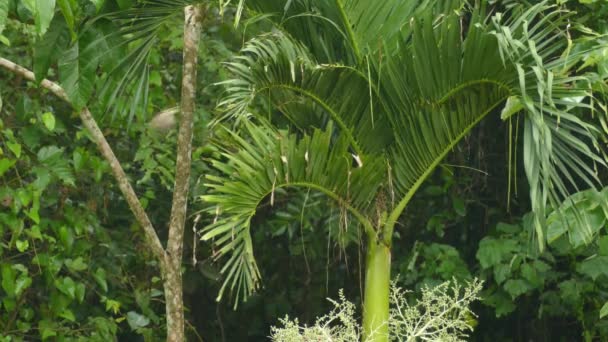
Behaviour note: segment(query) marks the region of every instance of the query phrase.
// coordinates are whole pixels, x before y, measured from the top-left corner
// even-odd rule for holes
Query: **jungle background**
[[[143,238],[108,169],[71,107],[11,73],[0,69],[0,276],[1,284],[0,337],[3,341],[40,340],[158,341],[164,338],[164,307],[158,266],[142,242]],[[580,200],[592,212],[596,229],[592,244],[558,241],[540,254],[527,216],[530,206],[523,169],[511,181],[507,174],[509,131],[506,123],[496,116],[474,129],[426,182],[400,221],[413,228],[394,238],[393,271],[399,285],[415,291],[454,278],[468,280],[476,277],[484,280],[483,300],[472,306],[477,316],[471,341],[599,341],[608,340],[608,319],[600,319],[600,310],[608,298],[608,222],[602,210],[590,197]],[[206,162],[215,151],[208,146],[208,122],[217,116],[216,105],[224,90],[217,83],[228,78],[222,63],[230,59],[248,39],[270,28],[263,18],[245,13],[238,26],[234,27],[235,8],[209,5],[203,24],[198,67],[198,109],[195,121],[191,198],[185,238],[184,297],[189,341],[266,341],[270,330],[285,314],[310,324],[330,307],[327,297],[336,298],[340,288],[352,302],[359,303],[362,295],[364,252],[357,230],[343,231],[314,193],[274,204],[273,210],[261,210],[254,219],[253,236],[263,279],[263,289],[234,309],[231,299],[215,300],[223,280],[219,265],[213,261],[214,249],[192,233],[215,218],[199,214],[205,205],[198,199],[206,191],[200,178],[213,171]],[[159,133],[148,125],[154,113],[175,106],[179,98],[182,58],[181,25],[162,24],[160,39],[151,50],[147,109],[141,110],[124,105],[114,109],[128,114],[118,115],[99,104],[100,126],[127,171],[153,222],[167,222],[174,176],[175,130]],[[40,40],[39,14],[22,1],[3,0],[7,18],[0,33],[0,55],[30,68],[40,67],[39,54],[64,54],[70,41],[90,41],[115,29],[111,20],[83,33],[74,28],[71,35],[61,35],[58,27],[71,24],[57,13]],[[578,12],[571,21],[604,35],[608,33],[608,2],[600,0],[557,0],[555,4]],[[74,11],[71,25],[77,28],[86,25],[94,17],[135,6],[132,0],[72,0]],[[588,58],[599,74],[608,75],[608,46]],[[48,78],[57,79],[64,65],[50,65]],[[492,7],[510,6],[514,1],[490,1]],[[167,236],[162,225],[158,225],[161,239]],[[596,44],[608,44],[608,38],[602,36]],[[514,182],[513,194],[508,195],[510,181]],[[43,46],[56,33],[51,46]]]

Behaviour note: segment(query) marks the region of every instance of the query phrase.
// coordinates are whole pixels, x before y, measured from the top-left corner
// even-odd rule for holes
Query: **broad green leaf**
[[[577,192],[566,199],[560,207],[549,215],[547,219],[547,240],[550,244],[555,241],[564,234],[568,235],[571,245],[576,248],[591,242],[600,229],[606,225],[606,213],[604,209],[607,200],[603,194],[593,189]]]
[[[55,287],[61,292],[67,296],[71,299],[76,299],[76,284],[71,277],[65,277],[64,278],[56,279],[54,283]]]
[[[15,291],[16,283],[15,285],[16,277],[15,272],[12,267],[8,264],[2,264],[0,267],[0,275],[2,276],[1,283],[2,288],[6,293],[11,298],[15,296]]]
[[[57,3],[69,28],[72,33],[74,33],[74,11],[72,7],[72,4],[70,0],[57,0]]]
[[[509,295],[502,290],[501,290],[494,293],[488,297],[484,298],[484,303],[485,303],[495,308],[496,316],[499,317],[506,315],[512,312],[516,307],[512,299]]]
[[[72,244],[73,246],[74,239],[73,235],[72,230],[64,226],[61,226],[59,230],[59,236],[60,240],[66,249],[71,250]]]
[[[55,0],[24,0],[23,3],[27,9],[31,12],[34,17],[36,32],[40,37],[45,34],[53,18],[55,11]]]
[[[480,242],[476,257],[484,269],[498,264],[504,260],[510,259],[513,252],[517,251],[517,241],[510,239],[495,239],[490,237],[486,237]]]
[[[608,315],[608,302],[606,302],[602,307],[600,310],[599,318],[601,319]]]
[[[57,331],[59,330],[58,328],[53,321],[47,320],[40,320],[38,324],[38,328],[40,332],[40,335],[43,341],[51,337],[57,336]]]
[[[512,224],[505,223],[503,222],[499,222],[496,226],[497,231],[509,234],[514,234],[521,231],[522,229],[520,226]]]
[[[31,203],[33,196],[32,197],[32,192],[24,189],[19,189],[17,192],[17,196],[22,206],[26,207]]]
[[[42,115],[42,119],[43,123],[45,126],[49,131],[53,131],[55,127],[55,119],[54,115],[50,112],[46,112]]]
[[[147,326],[150,322],[150,320],[145,316],[138,313],[134,311],[129,311],[127,314],[127,321],[132,330],[136,330],[143,327]]]
[[[595,281],[598,277],[602,275],[604,276],[608,276],[608,256],[594,256],[580,263],[577,267],[577,271],[590,277]]]
[[[507,100],[505,105],[501,113],[501,120],[505,120],[509,118],[516,113],[525,108],[517,96],[510,96]]]
[[[455,197],[452,202],[452,204],[453,208],[457,215],[461,216],[462,217],[466,216],[466,205],[463,199],[458,197]]]
[[[59,315],[59,316],[68,320],[68,321],[75,322],[76,319],[74,314],[71,310],[67,309],[64,309]]]
[[[69,33],[64,20],[57,16],[52,22],[49,29],[43,37],[34,44],[34,57],[33,61],[34,67],[34,72],[37,82],[41,82],[46,76],[49,68],[51,64],[57,61],[62,53],[68,45],[70,40]]]
[[[16,142],[12,142],[8,141],[10,142],[6,142],[7,147],[11,150],[11,151],[18,159],[21,155],[21,152],[22,148],[20,144]]]
[[[85,286],[83,283],[79,282],[78,282],[75,287],[75,296],[79,303],[81,303],[84,301],[85,293]]]
[[[107,0],[90,0],[95,6],[96,7],[96,11],[99,12],[104,5],[106,1]]]
[[[51,179],[51,175],[48,169],[49,168],[41,167],[34,167],[33,172],[36,176],[37,177],[33,184],[36,189],[44,190],[48,185],[49,184]]]
[[[29,247],[29,241],[27,240],[17,240],[16,243],[17,250],[22,253],[26,251]]]
[[[48,162],[57,160],[61,158],[63,151],[63,149],[53,145],[51,146],[45,146],[40,149],[37,154],[38,160],[41,162]]]
[[[599,254],[603,256],[608,256],[608,236],[603,236],[599,239],[598,243],[599,247]]]
[[[70,271],[77,272],[81,271],[86,270],[88,266],[84,261],[83,257],[79,257],[73,260],[71,259],[66,259],[65,261],[65,265],[67,266]]]
[[[525,280],[521,279],[508,279],[503,286],[504,289],[510,294],[512,299],[514,299],[530,290],[532,288],[531,287]]]
[[[97,269],[93,275],[94,278],[97,283],[102,289],[104,292],[108,292],[108,287],[106,279],[106,271],[102,268],[97,268]]]
[[[0,176],[4,175],[5,172],[13,166],[16,162],[16,160],[12,160],[4,158],[0,159]]]
[[[24,274],[23,274],[16,280],[15,285],[15,296],[18,297],[23,293],[23,291],[30,287],[32,283],[32,278]]]
[[[7,19],[8,19],[8,13],[9,1],[0,1],[0,35],[1,35],[5,27]],[[0,110],[1,108],[1,100],[0,102]]]
[[[501,284],[506,280],[508,279],[511,274],[512,271],[510,265],[505,263],[502,263],[495,266],[494,265],[493,272],[494,278],[497,284]]]
[[[43,240],[43,238],[42,234],[38,225],[34,225],[28,230],[26,232],[32,239]]]
[[[107,299],[106,297],[105,302],[105,307],[106,311],[110,311],[114,313],[115,314],[117,314],[120,310],[121,303],[115,300]]]
[[[96,71],[99,61],[97,54],[100,52],[93,49],[85,49],[88,44],[95,39],[95,35],[91,29],[82,35],[76,43],[62,54],[59,63],[59,70],[60,82],[67,94],[69,99],[74,107],[78,110],[82,109],[87,103],[94,89],[96,75]]]
[[[72,159],[73,163],[74,171],[79,172],[84,167],[86,158],[85,151],[78,149],[73,152],[73,157]]]
[[[521,266],[521,271],[522,277],[526,280],[534,287],[540,287],[544,282],[544,278],[534,266],[535,265],[530,263],[526,263]]]

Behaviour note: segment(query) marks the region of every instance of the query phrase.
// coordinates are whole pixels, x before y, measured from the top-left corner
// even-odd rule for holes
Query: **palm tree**
[[[605,165],[597,140],[601,133],[584,115],[594,109],[592,91],[595,83],[604,81],[589,73],[574,72],[584,53],[574,51],[567,27],[570,13],[542,3],[529,7],[516,7],[504,13],[493,13],[485,4],[470,8],[457,1],[402,0],[384,1],[345,0],[327,1],[297,0],[285,2],[253,0],[247,4],[260,14],[270,14],[277,28],[250,41],[227,67],[234,77],[225,83],[227,93],[220,105],[226,109],[224,118],[236,118],[241,130],[228,130],[218,141],[222,157],[211,162],[220,174],[207,176],[208,193],[204,198],[216,220],[204,229],[202,239],[215,242],[218,256],[228,256],[222,271],[226,277],[218,299],[227,288],[244,300],[261,284],[250,233],[252,219],[261,204],[270,202],[286,188],[319,191],[341,209],[343,222],[366,233],[367,249],[363,313],[363,338],[367,341],[387,341],[391,245],[396,223],[423,182],[462,139],[485,117],[498,114],[511,125],[516,114],[523,120],[523,162],[529,186],[536,233],[542,249],[546,206],[556,207],[572,188],[598,186],[596,165]],[[265,101],[290,121],[282,130],[272,123],[272,115],[255,111],[260,101]]]

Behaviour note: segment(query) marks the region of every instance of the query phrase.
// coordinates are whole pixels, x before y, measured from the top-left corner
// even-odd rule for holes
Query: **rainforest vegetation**
[[[455,341],[608,341],[608,2],[604,0],[219,0],[0,0],[0,341]]]

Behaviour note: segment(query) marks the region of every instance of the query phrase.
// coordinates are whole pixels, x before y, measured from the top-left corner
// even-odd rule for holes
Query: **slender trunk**
[[[181,342],[185,341],[184,325],[185,327],[181,269],[183,249],[183,243],[187,206],[191,165],[192,135],[195,107],[198,46],[199,45],[203,11],[203,6],[198,4],[186,6],[184,10],[185,19],[184,30],[183,67],[181,101],[180,105],[181,113],[177,147],[176,170],[167,247],[167,255],[164,285],[167,321],[167,342]]]
[[[183,297],[182,284],[181,267],[175,268],[169,265],[165,271],[163,283],[166,306],[166,314],[167,342],[181,342],[185,341],[184,324],[185,321],[184,316]]]
[[[391,253],[390,248],[386,245],[375,236],[369,236],[366,264],[365,289],[364,293],[363,316],[363,342],[388,342],[389,299],[390,281]]]

